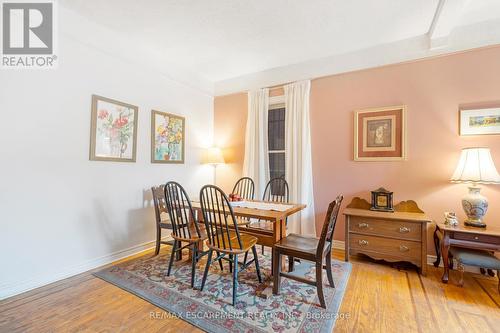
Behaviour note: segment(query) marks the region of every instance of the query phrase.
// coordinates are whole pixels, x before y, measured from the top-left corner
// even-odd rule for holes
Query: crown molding
[[[318,59],[287,66],[280,67],[221,81],[215,83],[215,95],[219,96],[291,82],[300,80],[317,78],[366,69],[379,67],[423,59],[460,52],[477,48],[500,44],[500,20],[492,20],[473,25],[455,28],[447,38],[447,42],[445,46],[438,48],[431,48],[428,34],[392,43],[381,45],[353,52]]]

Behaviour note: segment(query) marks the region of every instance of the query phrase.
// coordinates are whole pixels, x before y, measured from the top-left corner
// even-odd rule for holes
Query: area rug
[[[134,294],[163,309],[173,316],[180,318],[208,332],[323,332],[331,332],[335,324],[351,269],[351,263],[333,260],[332,267],[335,288],[331,288],[328,284],[325,270],[323,279],[325,300],[328,308],[324,309],[319,306],[315,287],[282,277],[281,295],[273,295],[270,256],[267,251],[266,255],[258,254],[263,282],[259,285],[254,265],[240,272],[237,302],[235,306],[231,306],[232,294],[232,277],[226,261],[222,272],[217,263],[212,263],[204,290],[192,289],[190,285],[191,264],[186,261],[177,261],[173,264],[171,275],[167,277],[166,270],[170,254],[166,249],[157,256],[149,255],[108,267],[93,274],[98,277]],[[303,262],[296,264],[295,274],[314,278],[314,268],[311,263]],[[195,288],[199,288],[206,260],[198,262]],[[159,313],[152,315],[153,319],[161,319],[168,316]]]

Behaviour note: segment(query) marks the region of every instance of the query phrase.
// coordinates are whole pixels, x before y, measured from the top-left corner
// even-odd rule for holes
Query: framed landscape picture
[[[459,112],[459,130],[461,136],[473,135],[477,135],[500,134],[500,107],[491,107],[493,108],[470,109],[461,109]]]
[[[406,106],[396,106],[394,107],[388,107],[355,111],[354,116],[354,161],[393,161],[406,160]]]
[[[93,95],[92,100],[91,131],[90,154],[90,160],[135,162],[136,158],[137,125],[138,113],[138,107],[104,97]]]
[[[151,121],[151,163],[184,163],[185,147],[185,118],[183,117],[163,112],[152,110]]]

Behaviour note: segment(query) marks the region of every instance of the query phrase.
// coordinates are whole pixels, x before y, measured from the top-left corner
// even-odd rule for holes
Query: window
[[[282,106],[275,107],[271,106],[268,113],[268,138],[269,160],[270,179],[281,177],[285,177],[285,108]]]

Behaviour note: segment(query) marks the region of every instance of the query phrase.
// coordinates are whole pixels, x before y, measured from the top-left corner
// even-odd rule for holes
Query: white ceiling
[[[126,35],[128,40],[144,45],[142,52],[153,52],[166,62],[195,73],[214,83],[225,82],[248,75],[336,56],[348,54],[427,35],[440,6],[444,8],[442,16],[448,19],[445,28],[440,27],[440,36],[461,26],[469,26],[500,19],[500,0],[290,0],[150,0],[146,1],[128,0],[60,0],[63,6],[113,31]]]

